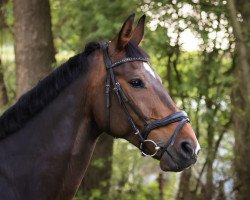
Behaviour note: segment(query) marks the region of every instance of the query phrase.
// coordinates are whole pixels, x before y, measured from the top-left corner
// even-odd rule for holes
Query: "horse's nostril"
[[[195,151],[192,145],[192,144],[189,143],[191,142],[185,141],[183,143],[182,141],[180,148],[181,146],[181,153],[186,157],[193,157],[195,152],[193,151]]]

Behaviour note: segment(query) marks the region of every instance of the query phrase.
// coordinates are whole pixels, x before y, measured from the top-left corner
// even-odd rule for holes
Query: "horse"
[[[133,26],[135,14],[131,14],[125,21],[118,34],[109,42],[92,42],[87,44],[83,52],[75,55],[42,80],[32,89],[19,98],[17,102],[3,113],[0,120],[0,199],[9,200],[49,200],[54,199],[67,200],[73,198],[83,178],[97,140],[98,136],[104,132],[114,137],[124,139],[136,146],[144,156],[150,156],[159,161],[162,171],[182,171],[196,162],[200,147],[187,115],[184,111],[179,110],[164,88],[161,79],[149,64],[149,56],[139,45],[144,35],[145,15],[140,18],[135,28]]]

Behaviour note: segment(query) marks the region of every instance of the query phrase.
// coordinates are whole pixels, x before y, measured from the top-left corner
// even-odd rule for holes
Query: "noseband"
[[[168,150],[168,147],[173,145],[180,131],[185,124],[189,123],[189,119],[185,111],[179,111],[172,114],[166,117],[152,121],[147,121],[145,117],[131,103],[122,89],[120,83],[116,78],[114,74],[113,68],[125,63],[130,62],[139,61],[144,62],[148,62],[148,58],[138,57],[128,57],[113,63],[110,58],[108,52],[108,44],[102,45],[103,54],[107,72],[105,93],[106,97],[106,114],[107,124],[106,131],[109,132],[110,130],[110,109],[111,105],[110,94],[110,89],[112,85],[118,99],[119,103],[122,107],[125,113],[126,113],[127,119],[131,126],[134,131],[134,134],[139,136],[139,147],[143,156],[155,156],[161,150],[161,155]],[[179,122],[174,132],[169,140],[165,144],[161,145],[157,144],[154,140],[147,139],[150,132],[155,129],[174,123],[175,122]],[[142,132],[138,129],[133,120],[128,110],[128,107],[134,111],[137,115],[144,123],[144,128]],[[153,144],[155,151],[149,154],[145,152],[145,145],[148,143]]]

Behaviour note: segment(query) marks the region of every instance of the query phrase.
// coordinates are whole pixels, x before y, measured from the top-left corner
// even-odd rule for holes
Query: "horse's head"
[[[141,17],[135,29],[133,30],[134,15],[130,15],[124,23],[119,33],[110,43],[103,45],[99,55],[101,55],[101,64],[96,76],[100,81],[99,85],[96,83],[94,88],[96,96],[93,100],[94,112],[94,116],[99,128],[115,137],[124,138],[136,146],[141,150],[143,155],[150,155],[155,158],[160,160],[160,165],[163,171],[180,171],[196,162],[200,147],[194,132],[189,122],[187,115],[184,111],[180,111],[171,99],[163,87],[161,79],[149,65],[147,54],[138,46],[143,37],[144,32],[145,16]]]

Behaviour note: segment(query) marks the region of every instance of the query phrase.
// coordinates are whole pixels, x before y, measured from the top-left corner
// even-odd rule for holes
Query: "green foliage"
[[[148,199],[155,200],[159,198],[159,190],[157,180],[158,175],[160,172],[159,165],[158,161],[153,161],[152,158],[142,157],[139,150],[130,144],[123,140],[117,140],[114,145],[113,162],[113,172],[111,182],[112,187],[110,189],[109,195],[109,199],[134,200],[144,200]],[[171,176],[170,173],[167,177]],[[172,185],[170,184],[168,187]]]
[[[15,98],[15,85],[16,87],[15,80],[15,74],[14,57],[13,36],[12,31],[13,33],[13,14],[12,1],[2,1],[4,2],[0,2],[0,12],[2,13],[0,20],[0,70],[3,74],[9,100],[9,105],[14,102]],[[1,111],[5,110],[7,108],[1,108]]]
[[[12,45],[13,41],[13,34],[12,36],[13,30],[13,23],[14,25],[13,18],[13,8],[12,1],[2,1],[4,2],[0,2],[0,12],[2,13],[2,17],[0,14],[1,19],[0,17],[0,46],[4,45],[2,44],[11,43]]]
[[[233,149],[233,136],[230,130],[230,114],[231,116],[230,97],[231,87],[233,78],[230,74],[232,64],[231,45],[232,38],[225,14],[225,8],[223,2],[218,2],[215,9],[213,4],[218,1],[209,2],[207,1],[200,1],[196,3],[193,1],[152,1],[144,7],[144,11],[149,13],[151,20],[156,22],[148,35],[150,39],[150,44],[157,44],[157,47],[152,47],[148,45],[144,45],[150,53],[152,62],[156,69],[161,75],[164,85],[167,87],[170,94],[181,107],[188,112],[193,126],[198,135],[203,151],[194,170],[202,178],[198,180],[191,177],[191,181],[195,188],[191,188],[199,197],[199,189],[200,185],[206,185],[206,165],[208,161],[212,159],[214,171],[212,175],[216,184],[225,179],[232,180],[232,168],[221,167],[227,163],[232,165]],[[200,41],[200,45],[198,50],[194,52],[187,52],[182,49],[182,44],[181,35],[188,29],[192,31]],[[188,5],[190,13],[184,11]],[[205,172],[201,169],[205,164]],[[231,141],[226,143],[222,140]]]
[[[51,7],[53,27],[53,32],[56,40],[56,45],[59,49],[79,51],[83,49],[84,45],[85,44],[91,41],[107,41],[111,40],[121,27],[123,20],[131,13],[137,11],[137,7],[138,2],[134,0],[122,1],[117,0],[108,2],[100,0],[72,0],[68,1],[64,0],[51,0]]]
[[[15,75],[14,56],[14,50],[12,45],[8,44],[4,44],[0,49],[2,50],[1,58],[2,62],[1,70],[3,71],[4,75],[4,79],[7,90],[9,101],[8,105],[9,105],[15,101],[15,94],[16,82]],[[4,109],[6,108],[1,108]]]

